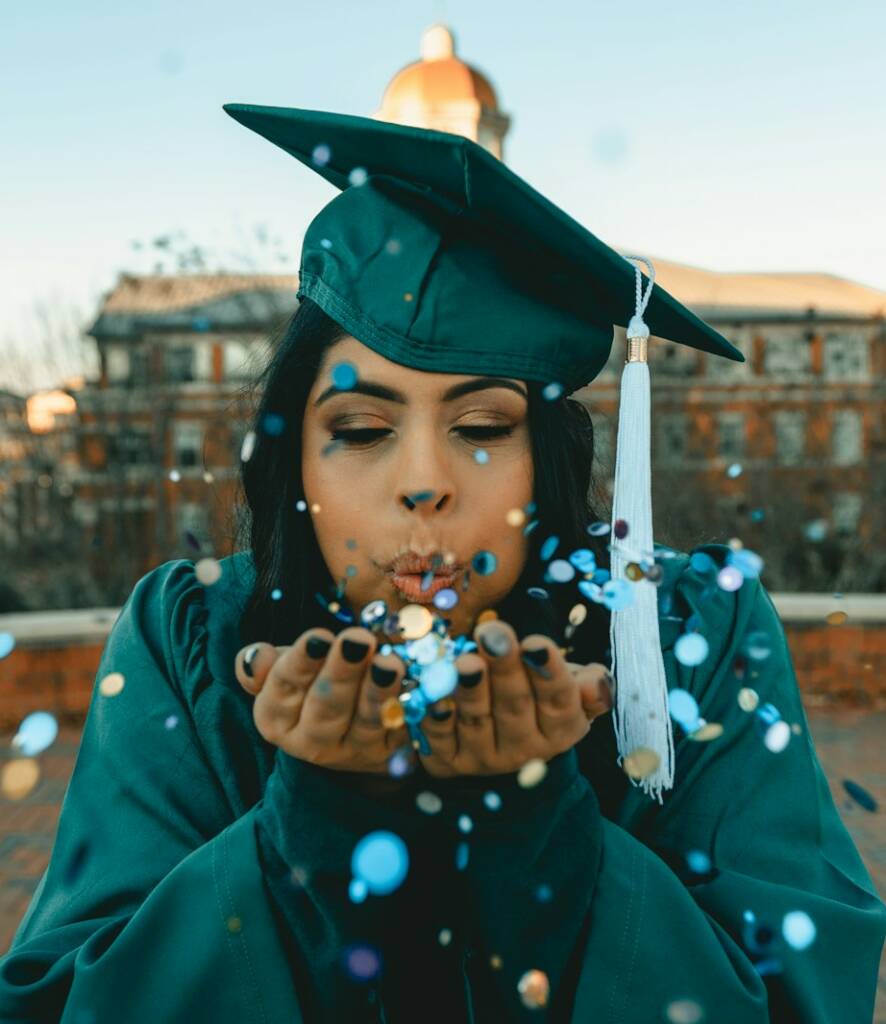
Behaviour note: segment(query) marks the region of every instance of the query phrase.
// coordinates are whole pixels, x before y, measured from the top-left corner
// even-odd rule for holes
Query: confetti
[[[878,809],[878,804],[874,797],[861,786],[852,780],[846,779],[842,783],[845,790],[853,800],[866,810],[872,813]]]
[[[546,1007],[549,996],[549,982],[546,974],[540,970],[532,969],[523,974],[517,985],[518,991],[524,1006],[530,1009],[536,1009]]]
[[[633,779],[643,779],[657,770],[660,763],[660,756],[654,751],[648,748],[638,747],[624,758],[622,768]]]
[[[669,1024],[700,1024],[704,1019],[704,1012],[698,1003],[690,999],[683,999],[669,1003],[666,1008],[666,1016]]]
[[[58,733],[58,723],[54,716],[47,712],[39,711],[30,714],[23,720],[11,742],[13,747],[25,757],[33,757],[43,752],[55,741]]]
[[[756,691],[750,688],[742,688],[738,694],[738,702],[741,709],[746,712],[751,712],[755,711],[759,704],[759,696]]]
[[[422,791],[416,797],[416,803],[419,809],[427,814],[434,814],[439,813],[443,805],[441,798],[437,795],[428,791]]]
[[[679,637],[674,646],[674,653],[677,660],[684,666],[696,666],[705,661],[709,652],[709,644],[703,635],[699,633],[686,633]]]
[[[792,911],[785,915],[782,924],[782,933],[786,941],[793,949],[801,951],[809,947],[815,939],[817,930],[815,925],[809,915],[802,911]]]
[[[123,690],[125,683],[125,679],[122,673],[116,672],[112,672],[107,675],[100,681],[99,686],[100,693],[104,696],[110,697],[118,695]]]
[[[531,788],[539,784],[544,778],[547,773],[547,765],[545,761],[538,758],[529,760],[519,771],[517,778],[518,784],[524,788]]]
[[[35,760],[28,758],[16,758],[6,762],[0,770],[0,790],[7,799],[14,800],[19,800],[25,797],[32,791],[39,781],[41,774],[39,763]]]
[[[409,859],[407,848],[402,839],[392,832],[380,830],[369,833],[358,842],[353,852],[351,860],[351,869],[355,880],[363,883],[370,892],[379,895],[387,894],[398,888],[402,883],[408,871]]]
[[[0,660],[7,657],[15,647],[15,637],[10,633],[3,630],[0,634]]]
[[[370,946],[358,944],[346,947],[342,956],[343,966],[349,977],[357,981],[369,981],[378,976],[381,968],[381,956],[378,950]]]
[[[360,187],[365,184],[368,179],[368,173],[364,167],[355,167],[350,172],[348,178],[350,185],[357,187]]]
[[[222,568],[220,563],[216,558],[208,557],[199,560],[195,565],[195,574],[198,581],[205,586],[210,586],[215,584],[222,576]]]

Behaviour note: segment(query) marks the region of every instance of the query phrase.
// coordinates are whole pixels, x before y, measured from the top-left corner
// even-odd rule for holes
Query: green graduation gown
[[[723,735],[709,742],[692,741],[675,724],[676,784],[659,806],[630,784],[616,764],[611,714],[600,717],[578,747],[554,759],[539,786],[522,790],[511,776],[435,781],[419,771],[384,792],[366,791],[366,778],[301,763],[265,742],[254,727],[250,698],[233,675],[239,619],[255,573],[246,553],[222,559],[222,580],[204,588],[189,559],[168,560],[135,585],[107,640],[97,677],[121,671],[125,688],[113,698],[94,691],[50,862],[0,968],[0,1021],[78,1024],[182,1022],[287,1022],[518,1021],[633,1022],[677,1021],[869,1024],[886,915],[854,844],[838,816],[811,740],[781,622],[762,584],[748,579],[737,592],[710,591],[684,553],[663,561],[672,608],[697,613],[710,655],[696,668],[681,665],[672,651],[685,619],[659,611],[668,686],[689,689],[706,721],[722,723]],[[352,850],[361,837],[382,828],[398,834],[409,847],[409,872],[399,890],[355,904],[349,897]],[[800,728],[781,752],[767,750],[754,717],[735,700],[744,684]],[[354,981],[342,967],[342,954],[356,943],[379,950],[382,969],[369,981]],[[736,678],[736,659],[750,631],[768,633],[772,649],[743,682]],[[546,1010],[524,1007],[517,983],[531,969],[545,972],[552,988]],[[817,933],[802,950],[783,941],[782,921],[793,910],[809,915]],[[415,795],[424,789],[440,795],[444,809],[432,816],[416,808]],[[492,811],[482,797],[494,789],[502,806]],[[712,544],[701,549],[722,561],[727,549]]]

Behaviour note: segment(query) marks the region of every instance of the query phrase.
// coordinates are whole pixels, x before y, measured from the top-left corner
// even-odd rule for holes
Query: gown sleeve
[[[669,685],[691,691],[705,720],[723,725],[723,735],[707,742],[692,741],[675,723],[676,783],[661,806],[632,786],[612,821],[602,815],[592,784],[575,770],[575,750],[554,760],[538,794],[512,786],[495,813],[478,806],[464,882],[470,908],[471,981],[475,1000],[507,1020],[539,1020],[539,1010],[529,1008],[542,971],[550,986],[548,1021],[715,1021],[719,1024],[777,1022],[868,1024],[872,1019],[879,958],[886,929],[886,913],[853,842],[838,815],[812,743],[781,621],[760,580],[747,579],[737,593],[715,592],[686,570],[676,588],[709,643],[709,658],[695,669],[677,663],[672,650],[664,653]],[[756,714],[743,711],[736,698],[741,687],[751,687],[794,728],[785,749],[768,748]]]
[[[125,1021],[130,1024],[193,1020],[298,1024],[302,1017],[277,927],[258,851],[255,820],[261,804],[234,809],[221,767],[206,755],[187,695],[194,686],[206,686],[207,608],[192,562],[181,559],[162,564],[138,581],[116,620],[102,652],[96,683],[111,673],[121,673],[124,688],[111,697],[94,688],[72,777],[66,789],[51,859],[8,951],[0,960],[0,1019],[6,1024]]]

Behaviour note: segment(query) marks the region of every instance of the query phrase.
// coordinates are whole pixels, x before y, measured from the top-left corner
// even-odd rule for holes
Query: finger
[[[303,633],[293,645],[282,649],[268,671],[255,701],[254,716],[257,725],[265,738],[273,742],[284,732],[298,726],[305,697],[324,662],[325,656],[324,651],[330,650],[335,639],[334,635],[327,629],[316,628]]]
[[[528,678],[534,692],[536,713],[540,731],[549,740],[561,742],[565,739],[567,743],[577,742],[586,731],[587,716],[582,707],[578,673],[585,672],[586,667],[565,662],[559,647],[548,637],[537,633],[524,638],[521,644],[523,660],[528,670]]]
[[[456,661],[456,667],[459,673],[459,680],[452,696],[455,702],[454,727],[454,749],[450,747],[450,757],[471,765],[489,764],[495,757],[495,736],[487,664],[479,654],[471,652],[460,656]],[[430,726],[427,715],[422,726],[427,724],[426,731]]]
[[[289,648],[285,646],[275,646],[262,642],[248,645],[240,650],[235,657],[235,675],[239,683],[248,693],[255,695],[259,692],[271,668],[281,654]]]
[[[610,710],[613,705],[613,686],[612,677],[606,666],[598,663],[592,663],[586,666],[577,666],[577,670],[574,675],[578,687],[582,709],[591,721]]]
[[[336,638],[317,679],[305,696],[301,721],[317,740],[339,744],[347,733],[355,713],[362,680],[369,660],[375,651],[376,638],[367,628],[352,626],[343,630]]]
[[[392,653],[387,655],[377,654],[366,667],[360,686],[355,711],[346,735],[346,740],[356,745],[377,744],[383,732],[387,732],[386,742],[392,733],[395,740],[402,742],[405,729],[385,729],[381,708],[390,700],[397,702],[401,682],[405,674],[405,666],[398,656]]]
[[[535,708],[535,694],[520,656],[521,650],[514,631],[506,622],[497,621],[481,624],[473,635],[488,664],[492,710],[497,752],[529,749],[538,745],[542,738]]]

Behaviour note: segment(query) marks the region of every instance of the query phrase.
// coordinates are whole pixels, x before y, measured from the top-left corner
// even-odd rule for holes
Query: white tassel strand
[[[610,638],[612,673],[616,681],[616,697],[613,712],[620,766],[626,757],[643,747],[658,755],[658,768],[638,781],[647,794],[662,804],[661,790],[674,787],[674,745],[668,705],[668,688],[661,651],[656,586],[644,578],[631,584],[634,599],[629,606],[611,613]],[[650,297],[655,277],[651,262],[643,257],[625,257],[628,261],[641,260],[649,268],[650,280],[646,295],[641,301],[642,277],[636,265],[636,311],[627,329],[628,354],[621,381],[610,551],[612,580],[626,580],[626,567],[632,559],[625,556],[625,548],[651,561],[654,554],[651,499],[651,391],[646,352],[649,330],[642,316]],[[615,523],[622,520],[629,530],[624,542],[615,537]]]

